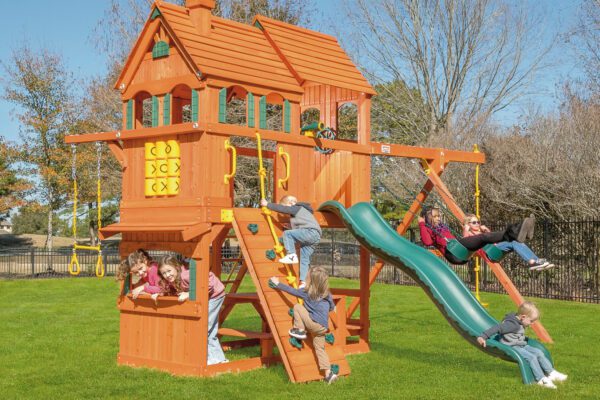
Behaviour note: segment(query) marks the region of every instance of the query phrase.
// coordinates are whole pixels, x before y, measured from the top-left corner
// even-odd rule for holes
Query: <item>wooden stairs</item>
[[[303,349],[298,349],[290,344],[288,331],[292,326],[292,319],[288,312],[297,302],[297,298],[286,293],[269,287],[268,281],[271,276],[278,276],[285,284],[287,274],[285,266],[267,258],[266,252],[273,249],[273,239],[266,220],[260,209],[250,208],[235,208],[233,226],[239,241],[247,270],[250,274],[256,289],[264,315],[279,351],[283,363],[291,381],[296,382],[304,382],[323,379],[323,376],[319,370],[310,335],[308,339],[303,342]],[[337,364],[339,368],[339,375],[347,375],[351,372],[344,353],[345,335],[341,328],[345,326],[345,306],[341,303],[340,313],[330,312],[330,330],[335,339],[333,344],[326,344],[326,351],[329,356],[331,364]],[[282,226],[274,219],[275,230],[279,238],[282,233]],[[255,235],[248,229],[249,223],[258,225],[258,230]],[[294,272],[297,277],[298,265],[294,265]]]

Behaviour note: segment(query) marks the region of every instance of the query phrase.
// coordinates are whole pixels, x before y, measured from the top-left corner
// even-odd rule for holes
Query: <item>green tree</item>
[[[41,204],[33,202],[20,208],[18,213],[12,216],[11,220],[13,225],[13,234],[19,235],[20,234],[33,234],[48,235],[48,229],[47,218],[48,213],[47,206],[39,205]],[[53,229],[57,229],[54,225]]]
[[[7,78],[4,87],[3,98],[16,106],[16,115],[21,125],[20,135],[22,140],[17,160],[23,163],[25,172],[36,177],[34,195],[47,209],[47,234],[46,247],[52,248],[53,225],[55,212],[65,205],[66,195],[70,175],[68,170],[70,153],[64,142],[64,136],[73,127],[75,104],[72,93],[74,81],[71,74],[67,72],[62,57],[47,50],[34,51],[26,44],[13,50],[10,60],[2,63]]]

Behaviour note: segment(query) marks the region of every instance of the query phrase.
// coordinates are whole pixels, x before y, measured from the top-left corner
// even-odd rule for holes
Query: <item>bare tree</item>
[[[586,0],[581,8],[579,23],[575,30],[575,36],[581,40],[577,41],[580,52],[583,63],[583,68],[596,86],[596,88],[600,87],[600,0]]]
[[[531,114],[521,126],[511,128],[508,132],[499,130],[495,135],[490,135],[484,144],[484,149],[488,155],[488,162],[482,170],[481,185],[485,198],[484,205],[491,214],[500,215],[533,212],[539,216],[564,220],[582,217],[598,217],[600,206],[600,153],[596,150],[600,145],[600,102],[579,95],[566,86],[563,96],[563,104],[559,112],[547,115]]]
[[[371,79],[377,82],[399,81],[416,90],[400,92],[401,96],[416,96],[424,98],[424,103],[418,98],[411,99],[410,104],[424,106],[414,111],[416,118],[428,121],[427,132],[419,132],[424,138],[443,130],[456,131],[475,123],[484,123],[491,115],[507,106],[524,93],[528,83],[543,65],[543,60],[550,47],[540,42],[541,31],[534,17],[524,10],[522,5],[502,0],[383,0],[376,2],[365,0],[347,0],[348,12],[361,50],[358,54]]]

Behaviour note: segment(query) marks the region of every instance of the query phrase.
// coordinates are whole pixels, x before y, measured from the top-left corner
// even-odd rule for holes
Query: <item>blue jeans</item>
[[[533,373],[535,380],[539,381],[553,370],[553,366],[541,350],[531,346],[528,345],[524,346],[513,346],[513,349],[523,357],[528,363]]]
[[[318,230],[309,228],[302,228],[298,229],[294,229],[283,231],[283,243],[286,250],[286,254],[296,254],[296,241],[300,246],[300,280],[305,281],[309,266],[311,256],[315,249],[315,245],[320,241],[321,235]]]
[[[526,244],[519,242],[515,241],[509,242],[504,241],[494,244],[504,252],[508,252],[515,251],[523,261],[524,260],[528,265],[530,260],[538,261],[538,258],[533,252]]]
[[[227,361],[217,336],[218,330],[218,318],[220,309],[224,301],[225,296],[215,299],[209,299],[208,310],[208,318],[207,359],[207,365],[216,364]]]

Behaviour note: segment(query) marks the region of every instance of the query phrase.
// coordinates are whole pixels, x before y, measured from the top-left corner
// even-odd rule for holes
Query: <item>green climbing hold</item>
[[[294,347],[299,348],[297,349],[302,349],[302,342],[296,338],[294,337],[290,337],[289,339],[289,343]]]
[[[283,237],[279,237],[278,239],[279,243],[283,245],[284,244],[283,239]]]
[[[325,341],[330,344],[333,345],[335,340],[333,333],[329,333],[325,335]]]
[[[288,314],[291,315],[289,316],[293,318],[294,316],[294,312],[293,308],[290,308],[288,312]]]
[[[259,233],[258,232],[258,224],[256,224],[252,223],[247,226],[248,230],[253,234]]]
[[[331,364],[331,372],[337,375],[338,373],[339,375],[339,365],[337,364]]]
[[[276,257],[276,255],[275,251],[271,249],[272,250],[267,250],[265,254],[266,254],[266,257],[270,260],[274,260]]]

